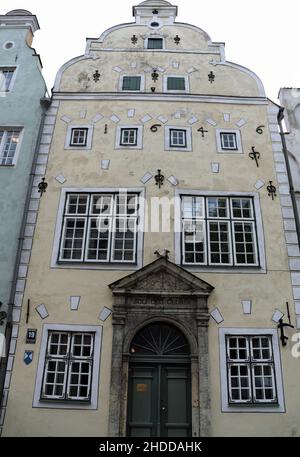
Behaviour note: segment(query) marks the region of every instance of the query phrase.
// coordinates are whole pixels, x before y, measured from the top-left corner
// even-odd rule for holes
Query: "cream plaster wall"
[[[114,99],[92,100],[76,99],[60,101],[50,153],[46,177],[48,188],[41,201],[24,301],[31,300],[31,310],[28,326],[25,322],[26,308],[22,313],[19,340],[15,360],[4,430],[4,436],[31,435],[52,436],[107,435],[112,331],[111,318],[102,324],[97,318],[103,306],[112,307],[113,301],[108,285],[131,271],[84,270],[50,268],[57,212],[62,187],[139,187],[145,189],[148,203],[152,197],[173,196],[176,189],[166,181],[160,190],[152,179],[144,186],[139,179],[148,171],[154,174],[159,167],[166,178],[173,174],[179,180],[178,189],[192,189],[258,193],[261,208],[267,266],[267,272],[244,273],[240,270],[235,273],[216,273],[212,270],[195,274],[216,287],[209,300],[210,311],[218,306],[224,317],[223,327],[275,328],[271,318],[275,308],[285,309],[285,301],[293,301],[279,197],[272,201],[265,187],[257,191],[254,187],[259,178],[267,184],[270,179],[277,185],[270,133],[268,129],[267,100],[261,100],[261,104],[249,104],[245,101],[223,103],[209,103],[181,100],[122,100],[116,93]],[[50,313],[44,323],[53,323],[103,325],[103,342],[101,356],[99,406],[97,411],[82,411],[31,408],[41,335],[43,323],[33,308],[43,302]],[[140,74],[146,66],[167,68],[165,74],[185,74],[192,65],[200,70],[190,74],[191,93],[258,97],[257,83],[251,76],[230,67],[208,65],[214,55],[180,54],[180,49],[170,45],[177,53],[106,52],[98,51],[100,60],[84,59],[68,67],[63,73],[60,92],[117,92],[119,74],[111,69],[118,65],[124,69],[124,74]],[[243,420],[238,413],[221,413],[220,392],[218,325],[211,321],[209,329],[212,410],[212,435],[299,435],[299,404],[295,400],[298,396],[299,362],[291,357],[291,340],[281,353],[287,414],[243,414]],[[168,119],[167,125],[191,126],[193,150],[189,151],[164,151],[164,126],[160,127],[157,133],[151,132],[150,127],[162,115]],[[144,124],[143,150],[115,150],[116,124],[110,119],[113,114],[120,119],[118,125],[142,124],[141,119],[147,114],[153,118]],[[97,113],[101,113],[104,118],[95,124],[91,151],[64,150],[67,125],[88,125]],[[240,128],[244,154],[217,154],[215,128],[238,129],[236,125],[243,118],[247,123]],[[154,251],[158,249],[170,249],[170,260],[174,261],[174,233],[146,233],[144,239],[144,265],[154,260]],[[189,43],[193,50],[208,49],[202,34],[180,27],[165,28],[163,32],[173,37],[177,32],[182,38],[182,45]],[[93,44],[92,48],[123,46],[123,42],[129,42],[132,33],[142,33],[138,27],[111,32],[103,43]],[[34,348],[34,362],[26,367],[23,361],[25,334],[27,327],[38,328],[38,340]],[[75,295],[82,296],[78,312],[70,311],[69,297]],[[243,315],[241,300],[251,299],[253,306],[252,316]],[[261,154],[259,169],[248,156],[253,145]],[[100,162],[105,158],[111,161],[109,171],[101,170]],[[216,73],[216,83],[208,84],[207,75],[211,69]],[[101,72],[100,82],[95,84],[91,77],[96,68]],[[220,172],[214,175],[211,170],[211,162],[220,163]],[[62,173],[67,180],[62,186],[54,178]],[[146,92],[154,84],[146,72]],[[208,131],[203,139],[197,130],[201,125]],[[256,132],[257,125],[265,125],[264,133],[259,136]],[[180,60],[180,69],[173,68],[171,62]],[[128,118],[128,109],[135,109],[134,118]],[[230,122],[224,122],[224,113],[230,113]],[[194,116],[199,120],[192,125],[188,121]],[[205,121],[212,118],[217,125],[213,126]],[[63,115],[71,119],[69,124],[62,120]],[[82,111],[87,111],[84,119],[79,118]],[[136,69],[131,67],[131,62],[138,62]],[[176,119],[176,112],[182,113],[180,119]],[[157,87],[161,88],[161,75]],[[107,123],[107,134],[103,133]],[[292,320],[295,314],[291,308]]]

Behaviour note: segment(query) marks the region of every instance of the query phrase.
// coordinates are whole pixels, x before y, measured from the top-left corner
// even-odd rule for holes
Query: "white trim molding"
[[[102,338],[102,326],[78,325],[52,324],[46,324],[43,326],[40,352],[36,376],[33,400],[32,406],[38,408],[67,409],[81,409],[96,410],[98,407],[98,401],[99,381]],[[87,403],[83,403],[76,401],[66,401],[44,400],[40,400],[42,387],[45,361],[48,338],[49,331],[84,332],[94,333],[93,371],[92,373],[91,388],[91,400]]]
[[[219,328],[219,335],[220,359],[220,378],[221,400],[221,406],[222,412],[231,413],[284,413],[285,409],[283,381],[281,365],[280,348],[277,329],[263,328]],[[237,404],[229,404],[228,397],[228,383],[227,368],[226,345],[226,336],[230,336],[232,335],[250,336],[253,335],[270,336],[272,339],[273,360],[276,380],[277,396],[278,402],[275,404],[264,404],[260,405],[256,404],[243,405]]]

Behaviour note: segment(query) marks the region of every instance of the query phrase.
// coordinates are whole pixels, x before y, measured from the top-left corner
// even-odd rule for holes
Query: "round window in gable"
[[[8,50],[13,48],[15,45],[15,43],[11,41],[8,41],[4,43],[3,48]]]
[[[159,27],[160,24],[157,22],[153,22],[149,25],[152,27]]]

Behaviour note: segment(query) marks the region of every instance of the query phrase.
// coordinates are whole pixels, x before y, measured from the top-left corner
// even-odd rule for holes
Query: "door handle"
[[[162,406],[164,407],[161,408],[163,412],[166,411],[166,407]]]

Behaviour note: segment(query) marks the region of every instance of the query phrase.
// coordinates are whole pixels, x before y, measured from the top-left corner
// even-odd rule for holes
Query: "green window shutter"
[[[163,49],[163,39],[159,38],[149,38],[148,41],[148,49]]]
[[[167,84],[167,90],[185,90],[185,78],[183,77],[168,77]]]
[[[124,75],[123,80],[122,90],[126,90],[130,91],[131,90],[136,91],[140,90],[141,82],[141,77],[139,76],[125,76]]]

